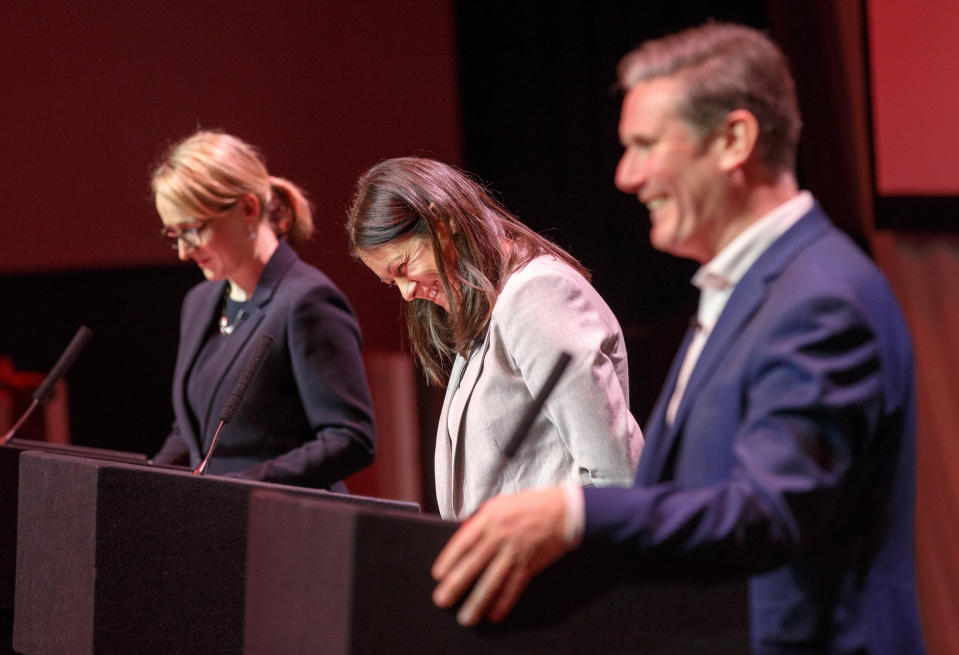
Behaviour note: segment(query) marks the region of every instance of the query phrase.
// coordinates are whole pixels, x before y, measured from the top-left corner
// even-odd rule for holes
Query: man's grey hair
[[[784,54],[766,35],[756,29],[736,24],[712,22],[671,35],[646,42],[622,58],[618,68],[619,85],[626,90],[640,82],[655,78],[678,76],[685,94],[677,106],[678,116],[695,128],[701,139],[711,135],[731,111],[744,108],[755,116],[759,124],[757,151],[762,162],[772,171],[793,170],[801,125],[801,119],[793,80]]]

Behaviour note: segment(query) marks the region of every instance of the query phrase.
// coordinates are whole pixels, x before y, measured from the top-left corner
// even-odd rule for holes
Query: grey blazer
[[[644,438],[629,409],[627,356],[620,327],[613,313],[590,284],[568,264],[543,255],[509,277],[497,299],[486,334],[468,358],[458,356],[454,362],[439,423],[435,451],[435,478],[439,513],[446,519],[463,519],[475,511],[481,503],[494,495],[573,481],[583,485],[630,485]],[[503,449],[522,413],[542,387],[561,350],[572,354],[571,362],[513,460],[503,463]]]

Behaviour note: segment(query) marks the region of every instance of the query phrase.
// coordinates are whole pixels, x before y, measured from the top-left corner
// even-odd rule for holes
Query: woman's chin
[[[415,300],[417,300],[432,304],[440,308],[449,313],[449,309],[444,300],[438,299],[423,298],[419,298]]]

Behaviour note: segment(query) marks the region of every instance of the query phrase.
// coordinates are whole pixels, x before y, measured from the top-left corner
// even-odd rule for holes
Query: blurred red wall
[[[278,0],[269,3],[203,2],[96,3],[95,9],[67,0],[38,3],[3,3],[0,10],[2,100],[0,104],[0,169],[5,213],[0,225],[0,274],[128,267],[174,263],[173,255],[154,238],[160,227],[148,191],[149,169],[164,145],[201,127],[225,129],[262,148],[272,174],[289,178],[307,189],[317,208],[318,236],[299,249],[303,257],[326,271],[354,301],[370,348],[398,347],[400,301],[348,256],[342,223],[356,176],[382,157],[422,153],[459,164],[461,153],[453,16],[449,0],[329,2]]]

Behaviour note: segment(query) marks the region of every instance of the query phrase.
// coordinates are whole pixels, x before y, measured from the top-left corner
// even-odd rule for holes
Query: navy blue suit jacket
[[[234,473],[249,479],[314,487],[328,487],[372,462],[375,436],[372,406],[361,356],[359,326],[345,297],[323,273],[300,260],[287,244],[282,241],[263,271],[247,307],[249,314],[226,339],[228,344],[207,365],[222,371],[199,403],[206,408],[202,416],[194,416],[186,397],[187,383],[198,354],[219,315],[226,282],[206,280],[189,291],[182,306],[180,338],[172,392],[175,426],[155,461],[196,465],[207,452],[224,406],[261,335],[268,334],[275,340],[232,420],[222,431],[207,472],[217,474]]]
[[[883,275],[816,207],[767,249],[737,285],[695,365],[672,427],[665,423],[665,413],[691,333],[686,336],[646,428],[646,442],[633,488],[586,490],[585,544],[618,545],[636,572],[691,580],[749,576],[750,630],[754,652],[885,653],[900,655],[923,651],[915,593],[913,535],[915,471],[914,373],[911,340],[897,303]]]

